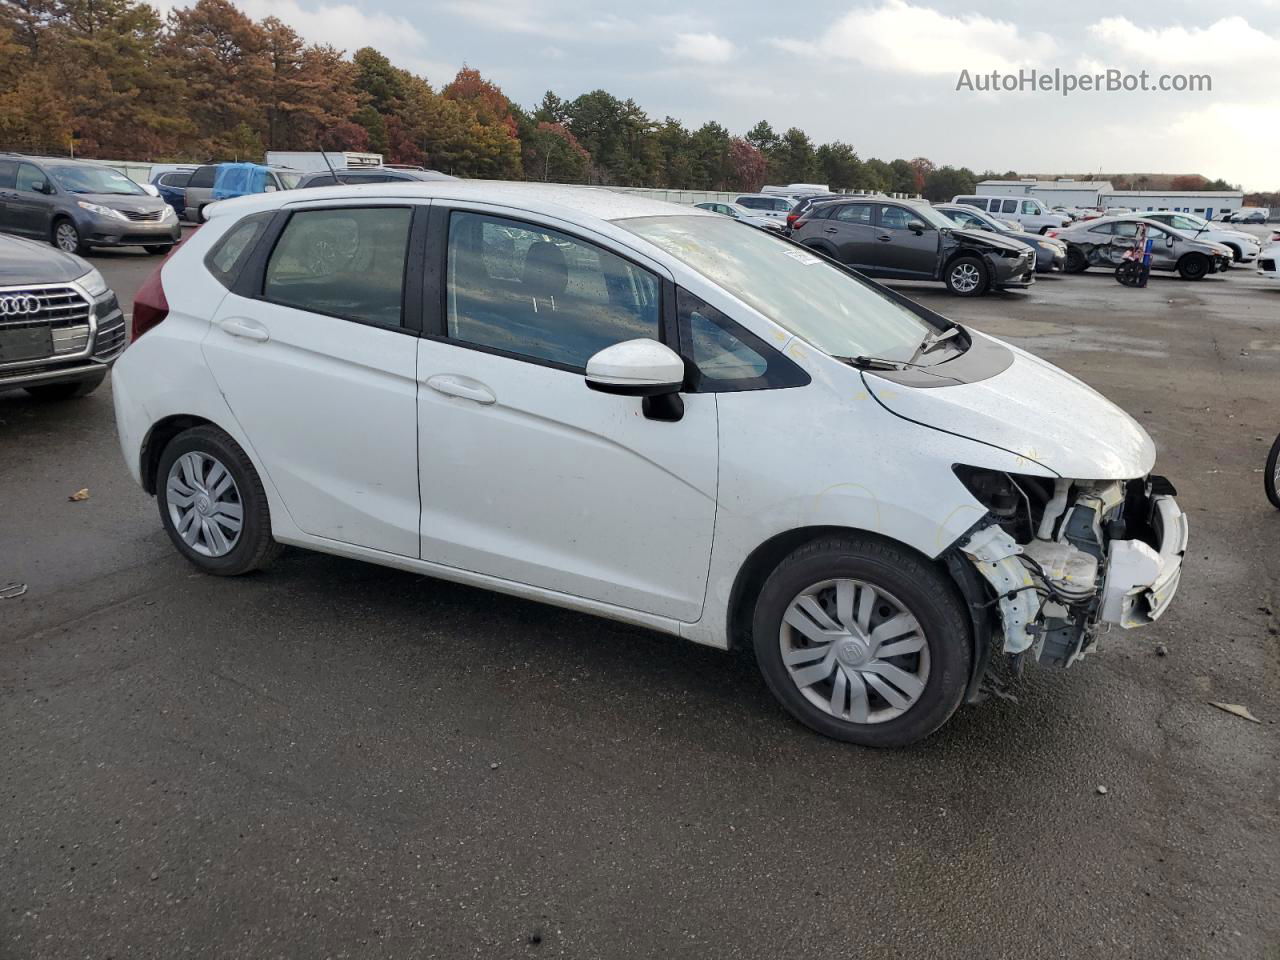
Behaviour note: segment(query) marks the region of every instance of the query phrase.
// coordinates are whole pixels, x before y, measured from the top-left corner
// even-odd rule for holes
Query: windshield
[[[833,357],[875,357],[893,360],[909,360],[925,336],[936,331],[917,316],[848,273],[805,250],[760,230],[720,217],[678,215],[621,219],[617,225],[642,237],[683,262],[776,323]]]
[[[104,166],[52,166],[51,171],[55,179],[62,188],[73,194],[86,194],[147,195],[143,189],[123,174]]]

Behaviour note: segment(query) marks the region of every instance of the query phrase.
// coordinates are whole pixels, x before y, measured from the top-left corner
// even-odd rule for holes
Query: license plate
[[[49,327],[25,327],[6,329],[0,328],[0,363],[46,358],[52,354],[53,350],[51,333]]]

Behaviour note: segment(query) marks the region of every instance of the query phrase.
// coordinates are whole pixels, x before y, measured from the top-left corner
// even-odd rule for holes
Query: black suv
[[[449,175],[431,170],[410,170],[379,167],[342,169],[333,172],[325,171],[312,172],[303,176],[297,185],[298,189],[312,187],[335,186],[334,172],[336,172],[338,182],[348,185],[408,181],[434,181],[458,179]]]
[[[791,238],[873,278],[943,281],[953,294],[976,297],[989,289],[1030,286],[1035,280],[1035,252],[1024,243],[1009,240],[994,234],[961,228],[927,204],[881,197],[860,197],[856,199],[819,202],[808,209],[793,227]]]
[[[23,388],[37,398],[58,399],[85,395],[101,384],[113,362],[128,342],[125,319],[115,295],[95,268],[79,257],[30,240],[0,234],[0,389]]]

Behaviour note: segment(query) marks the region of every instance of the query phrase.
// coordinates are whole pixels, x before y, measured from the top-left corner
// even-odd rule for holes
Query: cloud
[[[888,0],[877,7],[852,9],[820,34],[818,41],[782,39],[773,44],[788,52],[803,53],[817,49],[822,55],[860,63],[878,69],[919,75],[956,74],[965,68],[972,72],[1011,71],[1025,65],[1042,64],[1057,51],[1055,41],[1045,33],[1023,32],[1014,24],[977,15],[947,16],[931,8],[913,5],[903,0]]]
[[[676,35],[674,43],[668,48],[668,52],[675,58],[707,64],[721,64],[729,61],[734,56],[734,48],[732,43],[726,39],[715,34],[708,33],[680,33]]]
[[[1242,16],[1232,16],[1218,20],[1204,28],[1189,28],[1178,25],[1158,28],[1140,27],[1124,17],[1105,18],[1089,26],[1089,34],[1115,52],[1137,61],[1154,62],[1170,67],[1189,66],[1236,65],[1247,62],[1280,62],[1280,40],[1251,26]]]

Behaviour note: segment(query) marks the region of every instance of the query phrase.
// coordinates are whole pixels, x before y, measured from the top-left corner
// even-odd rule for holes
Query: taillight
[[[789,227],[794,230],[798,229],[805,225],[808,221],[804,218],[800,217],[793,222],[789,222]]]
[[[162,262],[150,275],[135,294],[132,315],[132,340],[136,341],[141,335],[155,327],[167,317],[169,307],[161,281]]]
[[[1058,230],[1054,229],[1048,229],[1045,233],[1046,237],[1055,238],[1058,236]]]
[[[796,213],[788,213],[786,219],[787,227],[794,227],[797,223],[800,215]]]
[[[132,313],[132,329],[131,342],[137,340],[141,335],[155,327],[167,317],[169,308],[161,280],[161,273],[164,265],[168,260],[201,226],[197,226],[170,249],[161,262],[147,278],[135,294]]]

